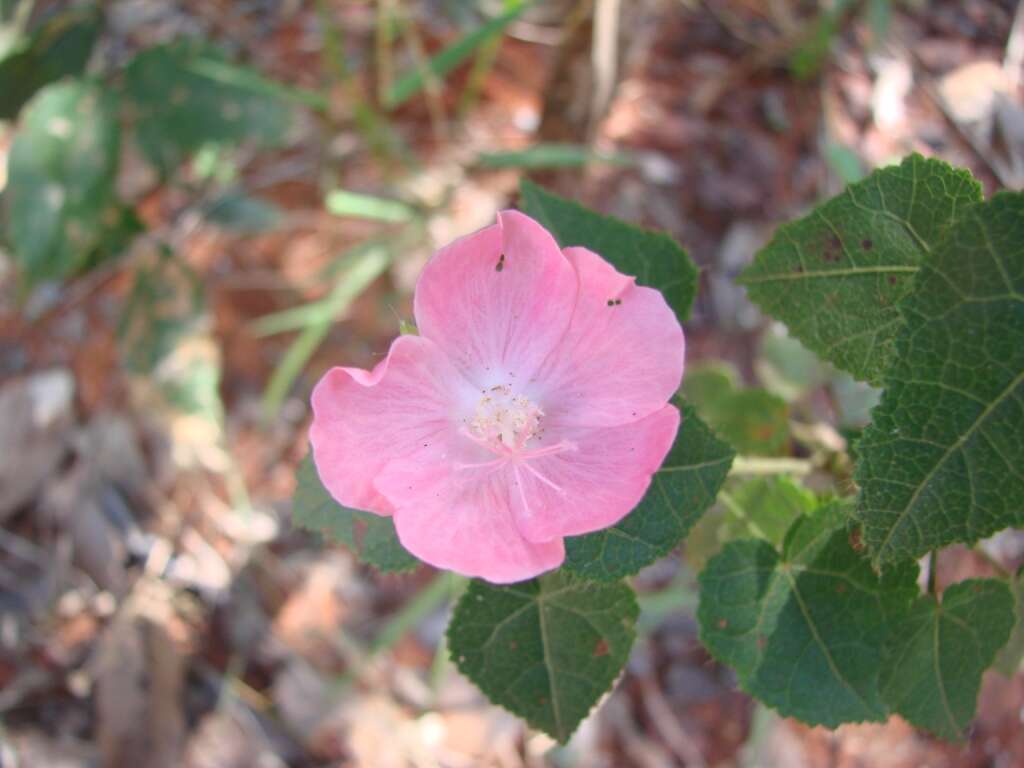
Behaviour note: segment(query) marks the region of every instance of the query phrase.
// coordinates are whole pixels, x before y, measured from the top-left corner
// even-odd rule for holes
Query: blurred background
[[[0,766],[399,766],[1024,766],[1024,678],[1013,660],[985,677],[976,727],[966,745],[946,745],[916,733],[901,720],[825,731],[778,718],[737,691],[731,672],[713,663],[696,641],[694,575],[752,507],[799,510],[808,493],[849,482],[848,440],[865,424],[879,393],[823,366],[758,313],[732,281],[779,223],[880,166],[917,151],[971,169],[988,191],[1024,186],[1024,9],[1010,0],[109,0],[0,0]],[[738,476],[680,553],[637,576],[642,605],[639,639],[620,685],[564,748],[491,705],[448,664],[442,635],[457,582],[430,569],[384,575],[289,522],[296,467],[306,451],[310,388],[332,364],[372,366],[411,315],[411,291],[422,264],[439,245],[494,221],[496,210],[513,204],[522,175],[605,213],[670,232],[702,267],[699,298],[688,328],[687,396],[744,455],[787,460],[792,481]],[[1022,536],[1009,532],[986,543],[985,554],[956,550],[941,560],[945,583],[1024,561]]]

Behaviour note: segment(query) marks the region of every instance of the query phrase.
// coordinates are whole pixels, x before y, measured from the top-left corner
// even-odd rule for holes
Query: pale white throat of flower
[[[539,480],[560,492],[560,487],[528,464],[529,460],[576,449],[576,445],[570,441],[564,440],[556,444],[538,448],[531,448],[530,443],[543,437],[544,411],[528,398],[513,391],[509,384],[501,384],[484,391],[474,413],[465,419],[461,434],[498,456],[495,460],[480,463],[456,465],[458,469],[498,468],[510,463],[515,467],[522,466]]]

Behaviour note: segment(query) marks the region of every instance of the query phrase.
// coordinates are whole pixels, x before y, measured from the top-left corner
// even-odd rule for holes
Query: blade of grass
[[[378,0],[375,36],[375,51],[377,75],[377,97],[382,103],[392,84],[394,71],[393,52],[395,21],[395,15],[394,0]]]
[[[593,162],[599,162],[627,166],[633,164],[633,159],[626,153],[599,153],[584,145],[556,143],[541,143],[519,150],[482,153],[478,158],[478,166],[485,168],[497,169],[508,168],[539,169],[581,167]]]
[[[419,28],[401,0],[394,0],[400,30],[404,41],[412,55],[416,72],[421,74],[434,139],[439,143],[444,143],[447,136],[447,115],[443,100],[443,84],[442,77],[431,70],[430,64]]]
[[[415,209],[403,202],[344,190],[333,190],[325,197],[325,206],[331,214],[339,216],[346,216],[392,223],[400,223],[410,221],[416,214]]]
[[[368,652],[371,657],[391,648],[404,636],[451,597],[452,591],[452,581],[449,573],[443,572],[434,576],[433,580],[424,587],[389,620],[377,635]]]
[[[351,105],[356,128],[373,152],[383,158],[399,158],[408,162],[407,149],[386,118],[377,111],[367,98],[359,81],[353,77],[345,59],[342,38],[333,22],[325,0],[316,0],[316,10],[323,37],[323,59],[330,75],[340,84],[345,98]]]
[[[518,18],[530,3],[524,2],[518,4],[509,11],[491,20],[480,27],[464,36],[425,62],[425,66],[417,68],[413,71],[399,78],[388,91],[384,103],[386,108],[393,109],[404,103],[426,87],[429,77],[442,78],[470,57],[476,49],[486,41],[502,33],[509,23]]]
[[[248,327],[251,332],[258,337],[265,337],[284,332],[299,330],[325,319],[329,321],[333,314],[332,294],[300,306],[290,308],[265,315],[251,322]],[[309,286],[322,284],[326,282],[333,284],[354,262],[365,254],[381,248],[395,251],[395,237],[387,237],[373,238],[348,249],[340,256],[318,271],[313,279],[308,282]]]
[[[473,110],[479,100],[483,86],[495,63],[503,40],[503,36],[495,36],[482,43],[476,54],[466,82],[465,88],[460,96],[456,111],[457,118],[461,120]]]
[[[265,390],[263,398],[263,412],[268,421],[278,411],[285,397],[300,373],[329,332],[331,325],[371,283],[385,271],[391,262],[392,248],[379,245],[360,254],[338,279],[330,295],[325,300],[325,311],[321,314],[314,316],[313,320],[292,343],[275,369]]]

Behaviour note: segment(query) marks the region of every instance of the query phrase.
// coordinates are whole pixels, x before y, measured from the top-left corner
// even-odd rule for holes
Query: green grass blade
[[[359,255],[339,278],[330,295],[320,303],[324,305],[322,314],[313,315],[312,320],[292,343],[273,373],[264,393],[263,400],[264,415],[268,420],[276,414],[296,379],[329,332],[331,324],[340,316],[365,289],[385,271],[391,262],[392,250],[383,245],[366,251]]]
[[[400,201],[342,190],[335,190],[328,193],[324,204],[331,214],[339,216],[346,216],[392,223],[407,222],[415,216],[416,212],[414,208]]]
[[[479,167],[495,169],[513,168],[532,169],[545,169],[581,167],[594,162],[599,162],[627,166],[633,164],[633,160],[627,153],[601,153],[581,144],[551,143],[539,143],[521,150],[482,153],[478,158]]]
[[[428,77],[433,76],[441,79],[470,57],[477,48],[491,38],[502,33],[506,26],[518,17],[530,3],[520,3],[505,13],[495,18],[461,38],[430,59],[424,66],[399,78],[386,93],[385,105],[388,109],[392,109],[404,103],[424,88]]]

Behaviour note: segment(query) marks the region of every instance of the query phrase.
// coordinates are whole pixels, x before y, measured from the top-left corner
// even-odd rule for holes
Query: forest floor
[[[24,304],[8,279],[0,293],[0,572],[0,765],[29,766],[549,766],[752,766],[889,768],[1024,765],[1024,676],[985,675],[976,724],[966,744],[949,745],[922,735],[899,719],[826,731],[779,718],[737,690],[733,674],[710,659],[697,641],[693,580],[683,559],[671,558],[638,576],[638,588],[649,595],[639,638],[621,683],[566,747],[559,747],[487,701],[438,654],[451,594],[445,577],[425,567],[405,575],[382,575],[289,523],[296,467],[306,452],[310,388],[331,364],[373,366],[410,312],[414,276],[435,247],[492,221],[496,210],[514,203],[521,169],[488,167],[478,155],[520,149],[536,141],[584,143],[630,160],[530,172],[533,178],[600,211],[670,232],[702,268],[701,291],[687,334],[688,360],[725,359],[755,382],[765,322],[732,281],[776,226],[878,165],[916,151],[970,168],[989,191],[1024,186],[1024,114],[1019,78],[1024,30],[1011,0],[896,1],[885,39],[860,10],[846,15],[819,61],[807,39],[818,4],[788,0],[652,0],[623,4],[617,74],[592,64],[593,28],[567,22],[569,3],[547,3],[510,27],[473,101],[462,98],[472,77],[467,67],[387,117],[415,161],[372,153],[352,126],[352,90],[325,82],[320,25],[326,13],[343,33],[347,58],[368,63],[355,79],[367,94],[381,77],[373,3],[132,0],[112,5],[111,55],[197,31],[280,82],[328,93],[332,103],[327,118],[298,115],[286,148],[243,156],[238,163],[240,185],[284,212],[270,231],[241,235],[191,217],[184,192],[129,170],[124,180],[149,228],[160,228],[206,287],[206,308],[171,367],[215,366],[223,412],[219,423],[177,413],[120,364],[119,327],[131,280],[119,261],[60,288],[36,291]],[[400,240],[389,268],[351,303],[265,419],[266,389],[295,335],[260,333],[259,318],[330,294],[322,272],[353,246],[379,236]],[[410,240],[394,225],[332,215],[323,206],[325,187],[403,196],[423,205],[424,229]],[[441,2],[394,2],[407,10],[428,55],[460,33]],[[954,550],[942,558],[941,583],[989,571],[974,552]],[[1024,563],[1021,536],[1007,535],[993,543],[1007,568]],[[23,417],[29,401],[46,410],[45,426]],[[10,141],[0,126],[0,157]],[[130,263],[155,258],[142,250]]]

